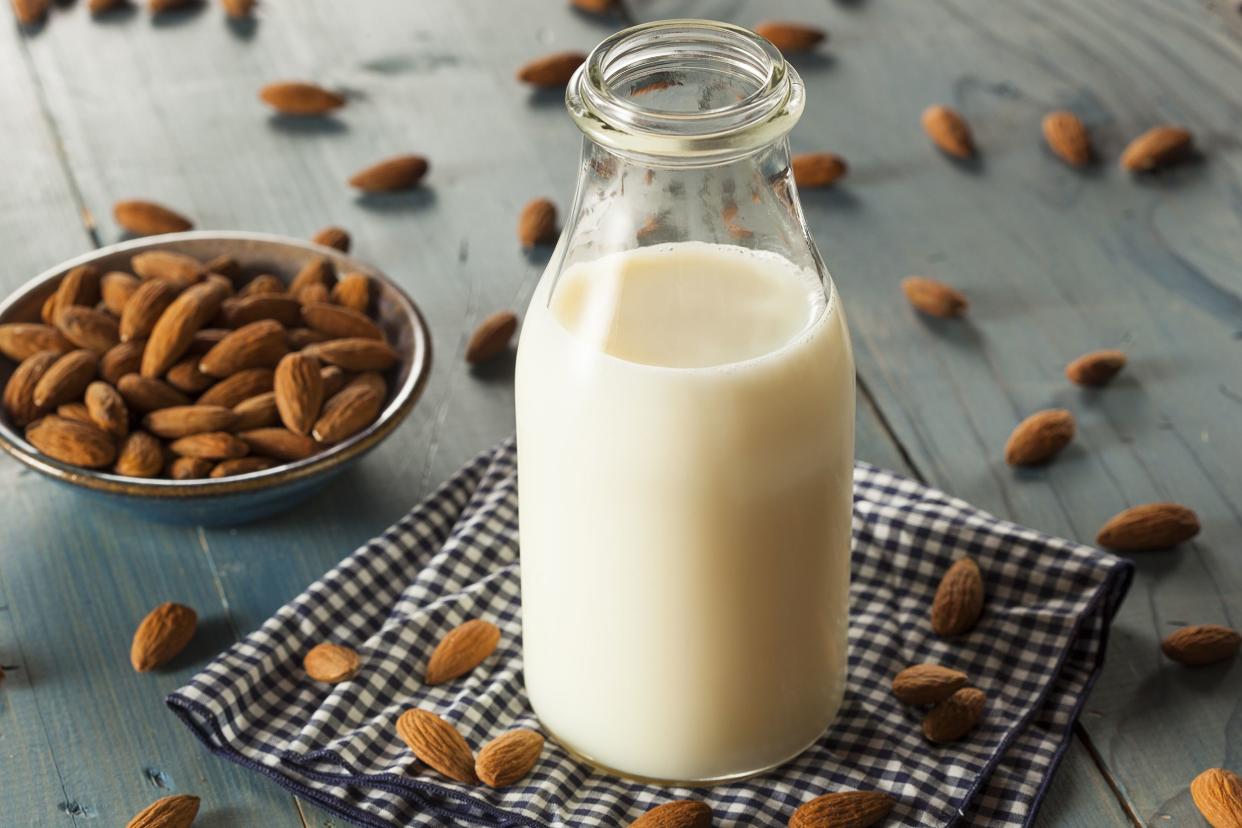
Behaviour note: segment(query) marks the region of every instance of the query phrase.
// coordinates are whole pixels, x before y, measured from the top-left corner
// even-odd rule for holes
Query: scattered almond
[[[509,311],[499,311],[487,317],[476,329],[468,341],[465,352],[466,362],[473,365],[495,358],[506,351],[518,325],[517,315]]]
[[[1213,828],[1242,828],[1242,777],[1231,771],[1221,768],[1212,768],[1201,773],[1190,783],[1190,791],[1192,799],[1199,811]]]
[[[429,165],[424,157],[416,155],[402,155],[387,159],[360,171],[349,179],[350,185],[365,192],[386,192],[403,190],[412,188],[418,184],[428,171]]]
[[[711,828],[713,816],[710,806],[703,802],[692,800],[676,800],[650,809],[630,824],[629,828]]]
[[[160,380],[142,376],[136,372],[123,375],[117,382],[117,388],[129,407],[138,412],[148,412],[175,406],[188,406],[191,402],[189,397]]]
[[[351,244],[350,234],[342,228],[335,226],[327,226],[316,232],[312,238],[314,243],[333,248],[342,252],[348,252]]]
[[[968,308],[968,300],[961,292],[941,281],[921,276],[911,276],[903,279],[901,286],[907,299],[918,311],[933,316],[944,318],[958,317],[964,314]]]
[[[120,226],[131,233],[141,236],[180,232],[194,228],[192,222],[174,210],[154,202],[138,200],[123,200],[114,204],[113,211],[115,219]]]
[[[5,386],[3,394],[3,408],[15,425],[24,426],[41,416],[43,409],[34,402],[34,390],[45,373],[56,363],[60,356],[56,351],[47,351],[37,353],[27,358],[14,370]]]
[[[164,450],[160,441],[145,431],[134,431],[126,436],[121,442],[114,468],[116,473],[121,475],[146,478],[157,476],[164,466]]]
[[[182,604],[167,602],[161,604],[147,614],[136,629],[131,646],[130,658],[133,668],[139,672],[147,672],[168,662],[183,650],[195,633],[198,616],[193,609]]]
[[[59,357],[40,377],[33,390],[32,400],[37,407],[43,410],[48,410],[64,403],[80,399],[88,386],[97,374],[99,356],[91,350],[79,349],[67,353]]]
[[[1049,409],[1034,413],[1022,421],[1012,432],[1005,446],[1005,460],[1009,465],[1028,466],[1046,463],[1070,443],[1075,433],[1075,419],[1069,411],[1064,409]]]
[[[281,324],[275,320],[263,319],[245,325],[228,334],[198,361],[198,370],[211,377],[225,378],[247,368],[274,368],[288,352],[285,330]]]
[[[141,283],[127,302],[120,316],[119,333],[121,342],[147,338],[161,315],[176,298],[180,290],[176,283],[160,279],[150,279]]]
[[[191,286],[178,295],[158,319],[153,328],[144,351],[141,366],[142,375],[153,378],[160,376],[184,355],[190,346],[195,332],[206,324],[218,311],[227,291],[217,282],[209,280]]]
[[[167,407],[152,411],[145,416],[143,424],[150,432],[166,439],[174,439],[205,432],[229,430],[236,425],[237,416],[230,408],[218,405],[200,404]]]
[[[474,758],[468,745],[458,731],[449,723],[434,713],[416,708],[405,710],[397,720],[396,729],[399,736],[419,760],[449,778],[467,784],[474,784],[477,780],[474,768]]]
[[[50,325],[34,323],[9,323],[0,325],[0,353],[9,359],[19,363],[36,353],[43,351],[66,352],[75,347],[56,328]]]
[[[973,629],[981,613],[984,599],[984,586],[981,571],[973,559],[965,557],[955,562],[942,578],[934,598],[931,613],[931,623],[934,633],[943,637],[963,634]]]
[[[224,460],[241,457],[249,453],[249,445],[235,435],[222,431],[196,433],[174,440],[169,447],[173,453],[182,456],[189,456],[212,460]]]
[[[312,438],[292,432],[285,428],[267,427],[240,432],[238,436],[248,445],[253,453],[274,457],[284,461],[297,461],[315,454],[320,448]]]
[[[360,665],[360,659],[358,653],[349,647],[324,641],[309,650],[304,657],[303,666],[308,676],[317,681],[334,684],[348,680],[355,675]]]
[[[1172,547],[1196,536],[1201,528],[1195,511],[1179,504],[1168,502],[1158,502],[1139,505],[1125,510],[1111,518],[1098,532],[1096,540],[1101,547],[1122,551],[1148,551]]]
[[[524,64],[517,72],[517,80],[540,88],[552,88],[566,86],[573,74],[586,59],[586,54],[578,51],[566,51],[546,55]]]
[[[85,406],[92,422],[106,433],[117,439],[125,438],[129,431],[129,413],[123,398],[114,386],[102,381],[93,381],[85,388],[84,397]]]
[[[273,390],[274,382],[274,370],[267,368],[250,368],[238,371],[209,388],[198,398],[197,403],[201,405],[217,405],[231,408],[245,400],[260,394]]]
[[[790,828],[869,828],[884,819],[895,805],[894,799],[888,794],[878,791],[842,791],[822,795],[803,804],[794,812],[788,824]]]
[[[35,26],[45,19],[50,5],[49,0],[11,0],[15,16],[19,24],[26,26]]]
[[[305,116],[314,116],[326,114],[344,105],[346,101],[343,96],[312,83],[295,81],[285,81],[268,84],[261,88],[259,95],[261,100],[282,115]]]
[[[972,134],[966,121],[957,111],[942,105],[933,105],[924,110],[921,121],[924,130],[938,148],[949,155],[962,159],[970,159],[976,154]]]
[[[1091,161],[1092,151],[1089,135],[1081,120],[1072,112],[1062,110],[1049,113],[1043,120],[1042,129],[1044,137],[1050,149],[1064,161],[1072,166],[1079,167],[1087,165]]]
[[[88,349],[102,354],[119,342],[119,332],[118,321],[107,313],[79,306],[70,306],[58,310],[56,314],[56,326],[66,339],[78,347]]]
[[[1242,645],[1242,635],[1229,627],[1213,624],[1204,624],[1183,627],[1168,635],[1161,643],[1162,652],[1171,659],[1187,666],[1200,666],[1216,663],[1233,657]]]
[[[908,667],[897,674],[892,680],[892,690],[897,699],[903,703],[913,705],[925,705],[934,704],[941,701],[967,685],[968,679],[965,673],[932,663],[925,663]]]
[[[338,366],[346,371],[386,371],[398,362],[398,354],[391,346],[381,340],[362,338],[347,338],[311,344],[304,348],[303,352],[314,356],[326,363]]]
[[[144,280],[157,279],[171,282],[180,289],[203,280],[207,273],[200,261],[188,255],[169,250],[158,249],[145,251],[132,257],[131,266],[134,272]]]
[[[1137,172],[1153,170],[1170,165],[1188,154],[1192,143],[1192,134],[1184,128],[1163,125],[1152,128],[1133,140],[1125,149],[1119,161],[1124,169]]]
[[[813,188],[830,186],[845,175],[848,168],[846,163],[840,156],[826,152],[794,155],[790,162],[796,185],[802,188]]]
[[[570,5],[584,12],[601,15],[608,14],[617,8],[617,0],[570,0]]]
[[[927,715],[922,723],[922,731],[927,739],[935,743],[946,743],[959,740],[971,732],[981,719],[986,701],[984,693],[976,688],[968,687],[957,691],[953,695],[937,704]]]
[[[199,797],[188,795],[173,795],[159,799],[138,813],[127,823],[126,828],[190,828],[198,813],[200,802]]]
[[[490,787],[497,788],[508,786],[526,777],[538,761],[544,745],[544,740],[541,734],[529,729],[518,729],[506,733],[490,742],[481,749],[475,761],[475,771],[479,780]]]
[[[227,15],[231,18],[238,20],[249,18],[252,14],[254,8],[257,4],[257,0],[222,0],[222,4]]]
[[[541,244],[551,244],[556,242],[558,234],[556,206],[549,199],[538,198],[526,203],[520,214],[518,224],[518,237],[522,246],[528,248]]]
[[[212,468],[209,476],[214,479],[265,470],[276,466],[279,462],[271,458],[256,456],[247,456],[221,461]]]
[[[1068,364],[1065,370],[1066,377],[1073,383],[1084,386],[1099,386],[1105,384],[1121,371],[1128,359],[1122,350],[1107,349],[1092,352],[1082,355]]]
[[[436,685],[448,682],[471,671],[493,652],[499,641],[500,631],[493,623],[474,618],[460,625],[444,636],[431,655],[426,671],[425,682],[429,685]]]
[[[827,35],[822,29],[799,23],[774,21],[765,21],[755,26],[754,31],[768,40],[782,52],[793,53],[810,51],[826,39]]]

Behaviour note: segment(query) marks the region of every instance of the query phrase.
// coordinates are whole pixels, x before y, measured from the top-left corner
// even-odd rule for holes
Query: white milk
[[[549,304],[550,274],[536,290],[521,332],[516,384],[525,683],[544,729],[568,748],[616,772],[662,780],[704,781],[744,775],[781,763],[812,743],[833,719],[842,701],[846,661],[855,377],[843,315],[835,297],[826,304],[819,280],[776,255],[724,245],[684,242],[611,255],[564,271]]]

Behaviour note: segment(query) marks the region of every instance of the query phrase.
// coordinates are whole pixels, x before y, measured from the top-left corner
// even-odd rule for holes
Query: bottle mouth
[[[771,43],[753,32],[735,25],[706,20],[665,20],[625,29],[600,43],[571,79],[566,95],[567,109],[585,135],[608,150],[656,165],[710,165],[735,159],[758,150],[783,137],[795,125],[805,103],[803,81]]]

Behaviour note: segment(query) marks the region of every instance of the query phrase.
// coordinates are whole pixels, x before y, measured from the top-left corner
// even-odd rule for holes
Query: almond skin
[[[139,412],[149,412],[175,406],[187,406],[191,404],[189,397],[160,380],[141,376],[137,373],[129,373],[120,378],[116,386],[129,408]]]
[[[579,10],[588,13],[602,15],[609,14],[617,8],[617,0],[570,0],[570,5]]]
[[[1190,783],[1190,791],[1192,799],[1199,811],[1213,828],[1239,828],[1242,824],[1242,777],[1231,771],[1221,768],[1212,768],[1201,773]]]
[[[827,35],[822,29],[798,23],[774,21],[765,21],[755,26],[754,31],[768,40],[782,52],[793,53],[810,51],[826,39]]]
[[[1099,546],[1120,551],[1148,551],[1169,548],[1195,537],[1200,529],[1200,523],[1195,511],[1179,504],[1168,502],[1158,502],[1138,505],[1125,510],[1111,518],[1098,532],[1096,541]]]
[[[630,824],[629,828],[711,828],[713,815],[711,808],[704,802],[692,800],[677,800],[652,808]]]
[[[190,828],[198,813],[200,802],[199,797],[188,795],[174,795],[159,799],[137,814],[127,823],[126,828]]]
[[[928,705],[940,702],[968,684],[968,679],[965,673],[932,663],[925,663],[912,666],[898,673],[892,681],[892,690],[897,699],[906,705]]]
[[[213,431],[192,434],[178,439],[171,443],[169,447],[172,452],[181,456],[189,456],[212,460],[224,460],[241,457],[249,453],[249,445],[239,438],[227,432]]]
[[[120,342],[118,321],[109,314],[79,306],[71,306],[59,309],[56,313],[56,326],[66,339],[78,347],[88,349],[102,354]]]
[[[481,749],[475,761],[475,772],[480,781],[492,788],[505,787],[523,779],[533,768],[538,761],[544,745],[544,739],[539,733],[528,729],[518,729],[504,734],[490,742]]]
[[[830,186],[844,176],[848,169],[846,162],[840,156],[826,152],[794,155],[790,162],[796,185],[801,188],[814,188]]]
[[[142,283],[138,278],[128,273],[117,271],[105,273],[101,279],[100,284],[102,301],[108,310],[114,315],[120,317],[128,300]]]
[[[80,399],[88,386],[97,374],[99,356],[91,350],[79,349],[67,353],[59,357],[40,377],[33,390],[32,400],[37,407],[43,410],[48,410],[64,403]]]
[[[301,324],[301,306],[299,301],[291,295],[283,294],[263,293],[229,299],[223,306],[222,316],[226,325],[233,328],[238,328],[256,321],[264,319],[274,320],[288,328],[296,327]]]
[[[243,297],[260,294],[282,294],[286,292],[286,285],[280,278],[272,274],[261,274],[248,281],[236,295]]]
[[[941,637],[960,635],[973,629],[981,613],[984,599],[984,586],[981,571],[973,559],[965,557],[955,562],[942,578],[934,598],[931,613],[931,624],[934,632]]]
[[[165,376],[166,381],[175,388],[189,394],[198,394],[215,383],[215,378],[202,373],[199,369],[199,358],[192,355],[184,358],[169,369]]]
[[[1212,624],[1204,624],[1183,627],[1168,635],[1161,643],[1162,652],[1169,658],[1187,666],[1200,666],[1216,663],[1233,657],[1242,645],[1242,635],[1228,627]]]
[[[1164,125],[1152,128],[1135,139],[1126,147],[1119,162],[1124,169],[1136,172],[1150,171],[1167,166],[1179,160],[1189,152],[1192,142],[1192,134],[1184,128]]]
[[[20,25],[29,27],[37,25],[45,19],[50,5],[49,0],[12,0],[12,5],[16,19]]]
[[[518,238],[523,247],[530,248],[540,244],[554,244],[558,237],[557,220],[557,211],[553,202],[545,198],[538,198],[526,203],[519,216],[518,227]]]
[[[396,729],[399,736],[419,760],[449,778],[467,784],[474,784],[477,780],[474,768],[474,758],[468,745],[458,731],[449,723],[432,712],[414,708],[405,711],[397,720]]]
[[[344,105],[346,101],[343,96],[312,83],[297,81],[284,81],[268,84],[261,88],[259,96],[262,101],[282,115],[303,116],[314,116],[326,114]]]
[[[351,244],[351,238],[348,232],[342,228],[335,226],[327,226],[316,232],[312,237],[312,242],[344,252],[348,252]]]
[[[176,298],[180,290],[176,283],[161,279],[150,279],[141,283],[125,306],[120,317],[119,332],[121,342],[147,338],[161,315]]]
[[[153,411],[146,415],[143,422],[147,430],[166,439],[175,439],[198,433],[227,430],[235,426],[238,416],[229,408],[218,405],[204,404],[167,407]]]
[[[468,341],[465,353],[466,362],[473,365],[495,358],[506,351],[518,325],[517,315],[509,311],[498,311],[483,320]]]
[[[130,259],[133,271],[143,279],[158,279],[170,282],[181,289],[203,280],[207,273],[201,262],[190,256],[169,250],[152,250],[137,254]]]
[[[328,642],[324,642],[315,646],[304,655],[303,665],[307,674],[314,680],[332,684],[343,682],[353,677],[359,668],[360,660],[358,653],[349,647]]]
[[[330,398],[344,387],[348,378],[343,370],[334,365],[326,365],[321,368],[321,377],[324,387],[325,400]],[[382,392],[386,394],[386,386],[381,388]]]
[[[116,474],[128,476],[146,478],[158,476],[164,465],[164,450],[159,440],[144,431],[133,431],[121,443],[115,465]]]
[[[174,480],[186,480],[207,478],[216,465],[208,459],[184,456],[175,458],[169,466],[168,474]]]
[[[889,794],[877,791],[841,791],[823,795],[801,805],[793,814],[788,824],[790,828],[869,828],[884,819],[896,804]]]
[[[432,686],[448,682],[471,671],[491,654],[499,643],[500,631],[494,624],[480,619],[473,619],[460,625],[444,636],[431,655],[425,675],[425,683]]]
[[[386,392],[382,387],[378,389],[365,384],[351,383],[327,400],[318,419],[314,423],[311,434],[317,442],[328,444],[338,442],[352,436],[367,427],[378,417],[384,403]]]
[[[103,354],[100,361],[99,370],[100,376],[110,383],[119,386],[120,379],[127,374],[136,373],[140,370],[142,354],[145,347],[145,340],[119,343]]]
[[[199,360],[198,367],[201,372],[212,377],[223,378],[249,368],[274,368],[288,352],[285,330],[276,320],[264,319],[247,324],[227,335]]]
[[[222,4],[227,15],[236,20],[243,20],[251,16],[254,8],[257,4],[257,0],[222,0]]]
[[[265,470],[278,465],[277,461],[270,458],[255,456],[245,456],[247,457],[234,458],[222,461],[212,468],[209,475],[213,479]]]
[[[3,397],[4,410],[15,425],[24,426],[41,416],[43,411],[34,401],[34,391],[43,375],[56,363],[60,356],[56,351],[47,351],[37,353],[23,360],[13,372],[4,388]]]
[[[90,265],[81,265],[71,269],[61,280],[57,287],[54,312],[66,307],[76,305],[86,307],[94,307],[101,299],[100,274],[96,268]]]
[[[246,399],[233,406],[233,411],[238,416],[233,428],[238,431],[244,431],[276,425],[280,423],[279,412],[276,405],[274,391],[269,391]]]
[[[220,275],[233,282],[240,280],[242,273],[241,265],[235,258],[227,254],[221,254],[203,262],[202,270],[207,273]]]
[[[231,332],[229,328],[202,328],[193,335],[187,354],[200,355],[204,354]]]
[[[1083,386],[1097,386],[1104,385],[1123,369],[1128,359],[1124,351],[1113,349],[1104,349],[1085,354],[1070,362],[1065,369],[1066,377],[1073,383]]]
[[[573,74],[586,59],[586,54],[578,51],[566,51],[549,54],[532,60],[519,68],[516,75],[519,81],[539,88],[553,88],[566,86]]]
[[[1022,421],[1011,434],[1005,447],[1005,460],[1010,466],[1029,466],[1047,463],[1072,441],[1076,427],[1074,417],[1067,409],[1049,409],[1034,413]]]
[[[51,351],[62,353],[72,350],[74,346],[54,326],[35,323],[10,323],[0,325],[0,353],[9,359],[20,363],[30,356],[41,351]]]
[[[207,389],[197,400],[198,404],[207,405],[217,405],[230,408],[249,398],[273,390],[274,380],[274,370],[266,368],[249,368],[237,372]]]
[[[974,729],[981,718],[986,702],[986,698],[983,692],[975,688],[969,687],[956,691],[953,695],[937,704],[927,715],[922,723],[922,731],[928,740],[938,744],[956,741],[964,737]]]
[[[1086,166],[1091,161],[1092,151],[1089,135],[1081,120],[1072,112],[1061,110],[1049,113],[1042,121],[1042,129],[1043,135],[1050,149],[1067,164],[1076,167]]]
[[[193,228],[193,222],[170,208],[154,202],[141,200],[123,200],[115,203],[113,207],[114,218],[120,226],[131,233],[139,236],[154,235],[187,231]]]
[[[129,413],[124,400],[116,388],[106,382],[96,381],[89,383],[85,390],[85,405],[92,422],[106,433],[118,439],[124,438],[129,432]]]
[[[337,366],[347,371],[385,371],[395,366],[399,358],[397,353],[390,345],[380,340],[361,338],[347,338],[312,344],[304,348],[303,352],[316,357],[323,362]]]
[[[359,313],[364,314],[368,311],[371,299],[371,287],[370,280],[365,274],[354,272],[345,275],[332,289],[331,298],[333,302]]]
[[[44,454],[66,463],[89,468],[101,468],[111,465],[116,457],[116,446],[112,438],[95,426],[49,414],[26,428],[26,439]]]
[[[311,437],[296,434],[284,428],[269,427],[243,431],[237,436],[248,445],[253,453],[273,457],[290,462],[303,459],[319,451],[320,447]]]
[[[341,338],[355,338],[384,339],[383,334],[378,326],[362,313],[340,305],[318,302],[303,304],[302,315],[307,326],[321,332],[334,339]]]
[[[140,623],[135,632],[131,646],[130,659],[133,668],[139,672],[146,672],[166,663],[182,651],[192,638],[196,629],[197,615],[193,609],[178,603],[166,602],[153,609]]]
[[[319,362],[315,357],[297,352],[288,354],[278,364],[274,377],[274,398],[281,420],[288,429],[298,435],[308,435],[318,417],[323,404],[323,387]]]
[[[153,328],[144,351],[140,370],[143,376],[154,378],[161,375],[184,355],[192,343],[194,334],[217,314],[228,290],[213,279],[191,286],[183,291],[160,316]]]
[[[961,159],[970,159],[976,154],[971,130],[965,120],[957,111],[942,105],[933,105],[924,110],[921,119],[923,129],[936,146],[948,155]]]
[[[92,425],[95,425],[85,404],[80,402],[73,402],[58,406],[56,410],[56,414],[64,418]]]
[[[904,279],[901,284],[902,290],[910,304],[923,314],[944,318],[953,318],[962,316],[968,308],[968,300],[961,292],[941,281],[921,276],[911,276]]]
[[[424,157],[410,154],[392,157],[359,171],[350,178],[348,183],[359,190],[374,193],[398,191],[412,188],[418,184],[430,168],[428,162]]]
[[[300,350],[312,344],[329,341],[332,338],[322,332],[303,327],[291,329],[287,331],[286,336],[288,344],[291,350]]]

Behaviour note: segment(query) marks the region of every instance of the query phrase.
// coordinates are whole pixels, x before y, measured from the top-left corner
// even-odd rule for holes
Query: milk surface
[[[570,266],[556,282],[547,273],[532,299],[521,337],[516,371],[524,665],[527,693],[545,729],[565,746],[614,771],[661,780],[704,781],[745,775],[784,762],[819,737],[841,706],[845,675],[853,441],[854,375],[843,311],[813,275],[772,254],[694,241],[633,250]]]

